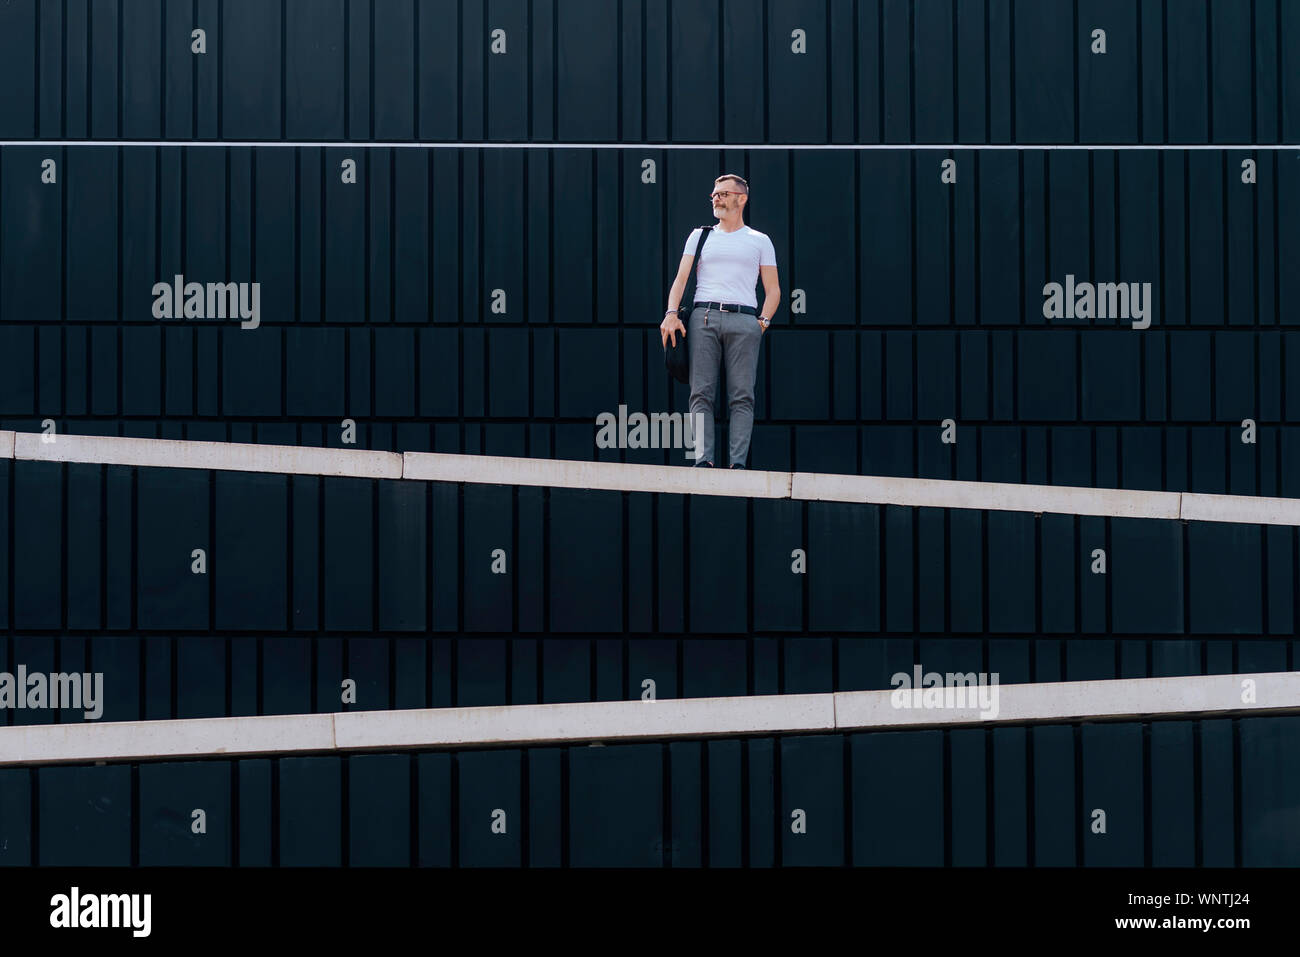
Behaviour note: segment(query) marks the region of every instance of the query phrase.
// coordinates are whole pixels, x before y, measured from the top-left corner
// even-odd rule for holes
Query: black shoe
[[[714,467],[714,463],[707,461],[701,461],[696,463],[694,467]]]
[[[746,466],[742,464],[737,463],[733,463],[730,468],[734,470],[736,469],[745,470]]]

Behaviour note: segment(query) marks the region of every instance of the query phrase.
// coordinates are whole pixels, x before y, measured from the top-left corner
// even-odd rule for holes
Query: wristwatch
[[[762,326],[765,331],[769,327],[771,320],[768,318],[761,315],[758,317],[758,321]]]

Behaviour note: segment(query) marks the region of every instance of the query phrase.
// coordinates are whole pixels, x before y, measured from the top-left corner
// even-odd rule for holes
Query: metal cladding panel
[[[13,625],[19,628],[59,629],[63,622],[65,598],[62,585],[60,543],[63,536],[63,510],[61,506],[63,476],[50,463],[25,462],[15,465],[13,476],[12,537],[24,559],[13,563]]]
[[[209,507],[212,473],[192,470],[151,470],[137,474],[135,485],[138,599],[139,626],[154,629],[204,629],[210,626],[210,585],[216,561]]]
[[[34,772],[25,768],[10,768],[0,772],[0,866],[11,867],[27,867],[32,865],[32,850],[33,844],[32,821],[31,778]]]
[[[1297,744],[1295,723],[1273,718],[1257,722],[1238,722],[1241,769],[1241,864],[1248,867],[1259,866],[1281,867],[1294,866],[1300,861],[1300,841],[1296,840],[1297,808],[1300,804],[1300,778],[1295,763],[1284,756],[1294,753]]]
[[[782,739],[780,748],[781,798],[777,817],[781,835],[780,848],[783,866],[841,865],[845,858],[845,813],[844,802],[845,749],[843,736],[810,736]]]
[[[944,864],[944,809],[943,734],[938,732],[853,735],[850,739],[851,788],[854,800],[850,814],[852,838],[851,863],[856,866],[909,865],[937,866]],[[968,806],[968,801],[954,801],[954,808]]]
[[[34,855],[32,863],[47,866],[125,866],[136,863],[131,845],[133,811],[131,770],[126,764],[97,767],[43,768],[35,772],[37,780],[33,793],[39,816],[39,853]]]
[[[519,867],[523,861],[523,836],[525,813],[520,788],[523,754],[513,749],[501,752],[467,752],[456,755],[455,773],[458,784],[459,820],[456,836],[460,867]]]
[[[620,745],[616,746],[575,749],[568,751],[569,795],[569,865],[575,867],[664,867],[665,860],[663,780],[665,772],[663,750],[660,745]]]
[[[411,793],[412,759],[405,755],[362,755],[348,758],[349,816],[349,865],[354,866],[410,866],[412,845],[410,839],[412,808]]]
[[[340,866],[343,862],[342,817],[342,784],[343,766],[340,759],[331,757],[290,757],[277,761],[279,806],[274,809],[278,816],[278,863],[282,866]]]
[[[1085,833],[1083,863],[1092,866],[1141,866],[1144,862],[1144,831],[1143,728],[1132,723],[1101,726],[1085,726],[1082,730],[1082,790]]]
[[[138,860],[141,865],[182,866],[218,866],[231,864],[232,836],[235,832],[231,803],[231,764],[218,762],[189,762],[180,764],[164,763],[144,765],[140,768],[138,784],[140,826]]]

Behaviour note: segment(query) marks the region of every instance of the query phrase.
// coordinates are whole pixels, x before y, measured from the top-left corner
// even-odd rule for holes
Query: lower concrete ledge
[[[1218,717],[1300,713],[1300,672],[920,689],[785,695],[363,712],[324,714],[0,727],[0,766],[121,761],[172,760],[426,748],[524,746],[748,735],[1095,721]]]
[[[1182,717],[1212,717],[1224,715],[1300,712],[1300,672],[1061,682],[967,687],[835,693],[837,730],[958,726],[988,724],[1024,724]]]
[[[335,739],[340,750],[414,747],[578,742],[828,730],[835,728],[834,703],[830,694],[674,699],[444,709],[415,711],[384,711],[335,714]]]

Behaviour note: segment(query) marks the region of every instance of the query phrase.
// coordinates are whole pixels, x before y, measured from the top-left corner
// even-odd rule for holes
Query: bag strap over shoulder
[[[696,246],[693,263],[693,270],[698,268],[700,252],[713,226],[705,226],[701,228],[701,234]]]
[[[693,281],[698,269],[700,258],[700,254],[706,240],[713,226],[701,226],[701,234],[696,246],[692,266],[691,279]],[[692,285],[692,292],[694,291]]]

